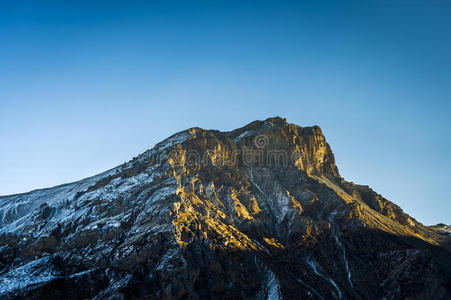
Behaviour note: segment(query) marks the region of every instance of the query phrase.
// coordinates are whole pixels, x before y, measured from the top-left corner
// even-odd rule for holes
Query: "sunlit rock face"
[[[319,127],[301,127],[288,123],[283,118],[271,118],[264,121],[256,121],[242,128],[229,132],[193,128],[174,135],[129,162],[98,175],[78,182],[18,195],[0,197],[0,298],[101,299],[110,298],[179,299],[218,298],[251,299],[451,299],[451,270],[449,233],[444,225],[429,227],[423,225],[368,187],[346,182],[339,174],[332,152]]]

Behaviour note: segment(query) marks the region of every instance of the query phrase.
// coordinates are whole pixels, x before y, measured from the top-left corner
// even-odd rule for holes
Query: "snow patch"
[[[276,276],[267,266],[262,263],[258,262],[256,257],[254,257],[254,262],[258,270],[264,274],[264,282],[258,294],[257,298],[261,298],[265,297],[268,300],[277,300],[282,299],[280,288],[280,284]]]
[[[239,137],[234,138],[234,142],[237,143],[242,139],[250,134],[250,132],[248,131],[244,131],[243,133],[238,136]]]
[[[48,282],[56,278],[55,272],[49,265],[52,256],[48,256],[33,261],[29,263],[14,269],[8,272],[0,277],[0,296],[5,296],[9,293],[18,290],[22,290],[30,285],[34,285]]]
[[[174,146],[182,143],[194,135],[186,130],[185,132],[181,132],[159,143],[154,148],[160,151],[161,151]]]

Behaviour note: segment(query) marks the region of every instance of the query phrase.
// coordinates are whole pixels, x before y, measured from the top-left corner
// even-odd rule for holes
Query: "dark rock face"
[[[238,299],[451,299],[451,262],[449,249],[450,239],[443,224],[432,227],[425,226],[403,212],[400,208],[367,187],[347,182],[339,175],[332,152],[319,127],[299,127],[279,118],[271,118],[264,121],[257,121],[229,133],[194,128],[176,134],[125,164],[93,177],[74,183],[18,195],[0,197],[0,298],[101,299],[108,298],[179,299],[217,298]]]

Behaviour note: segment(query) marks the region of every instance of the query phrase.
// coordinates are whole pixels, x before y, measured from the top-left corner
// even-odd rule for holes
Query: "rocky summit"
[[[96,176],[72,183],[22,194],[0,197],[0,299],[328,299],[451,299],[451,247],[449,230],[445,224],[429,227],[422,224],[367,186],[347,182],[341,177],[332,152],[319,127],[299,127],[277,117],[253,122],[242,128],[228,132],[192,128],[174,135],[126,163]]]

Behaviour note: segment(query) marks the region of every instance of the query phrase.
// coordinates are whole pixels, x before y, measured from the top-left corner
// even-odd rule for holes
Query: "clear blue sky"
[[[122,163],[175,132],[194,126],[224,130],[240,127],[254,120],[279,115],[301,126],[320,125],[333,150],[341,173],[346,180],[369,185],[423,223],[429,224],[441,222],[451,223],[451,2],[447,1],[295,1],[150,1],[144,2],[122,1],[1,1],[0,6],[0,194],[18,193],[82,179]]]

